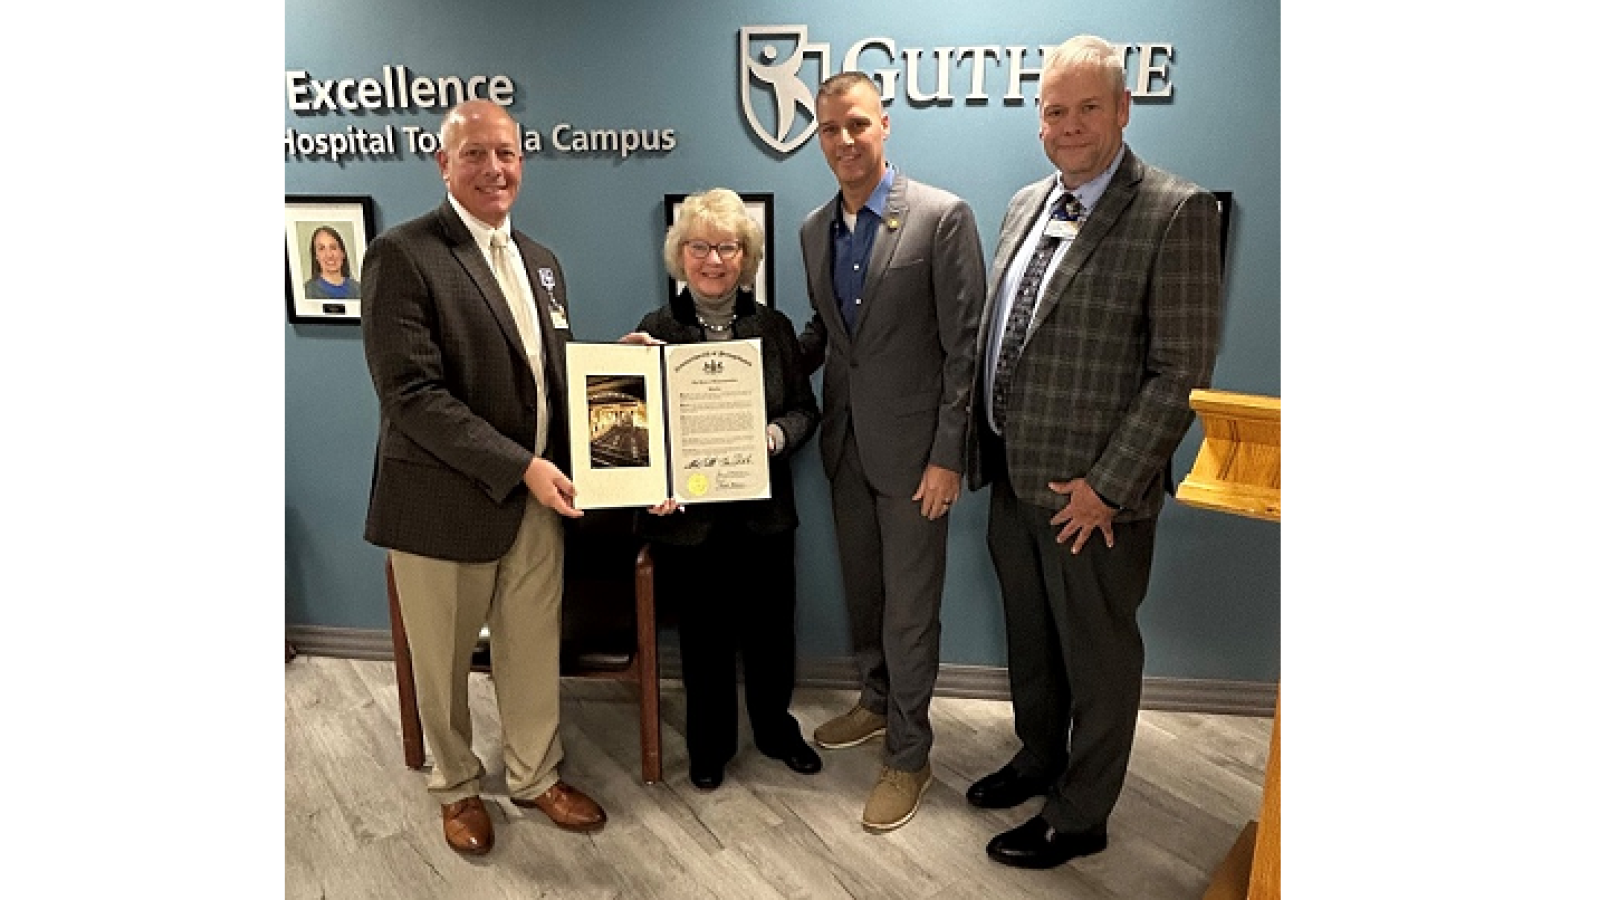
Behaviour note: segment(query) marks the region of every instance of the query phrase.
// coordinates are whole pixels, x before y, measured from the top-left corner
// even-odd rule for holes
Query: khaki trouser
[[[485,622],[489,626],[492,674],[500,719],[507,784],[511,796],[532,800],[557,781],[556,767],[564,755],[559,736],[559,665],[564,536],[559,515],[529,498],[519,532],[507,554],[494,563],[460,563],[392,551],[392,562],[401,611],[410,643],[422,731],[434,758],[428,789],[442,804],[479,794],[485,766],[472,749],[472,728],[467,689],[472,652]]]

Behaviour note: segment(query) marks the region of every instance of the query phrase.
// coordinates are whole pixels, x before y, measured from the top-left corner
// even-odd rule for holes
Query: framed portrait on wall
[[[764,239],[764,252],[762,261],[756,273],[753,291],[757,302],[775,307],[775,278],[773,266],[774,240],[773,231],[774,209],[774,195],[770,193],[756,193],[738,192],[745,205],[747,214],[761,227]],[[664,195],[665,226],[668,230],[676,222],[680,208],[689,195],[683,192]],[[667,297],[670,302],[686,285],[668,275],[667,280]]]
[[[367,196],[328,196],[286,195],[285,224],[286,252],[286,292],[288,316],[290,323],[359,324],[361,307],[360,280],[366,249],[375,229],[373,199]]]

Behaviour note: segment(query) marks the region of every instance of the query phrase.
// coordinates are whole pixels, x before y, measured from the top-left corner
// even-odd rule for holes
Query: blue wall
[[[622,3],[468,2],[445,5],[410,0],[358,0],[330,5],[288,0],[285,66],[320,78],[377,76],[382,65],[406,65],[417,75],[508,73],[518,85],[512,115],[546,140],[542,152],[529,155],[514,224],[556,250],[569,280],[574,331],[581,340],[613,340],[665,297],[659,252],[663,195],[718,186],[775,193],[776,304],[802,325],[808,312],[796,234],[803,215],[830,197],[835,186],[814,140],[788,156],[769,150],[755,138],[740,111],[738,37],[740,26],[805,24],[811,41],[831,43],[835,70],[848,46],[871,35],[892,38],[900,48],[1000,44],[1052,45],[1078,32],[1094,32],[1116,42],[1173,44],[1171,98],[1135,102],[1126,140],[1145,159],[1216,190],[1232,190],[1235,203],[1227,266],[1225,333],[1214,386],[1249,393],[1280,395],[1280,22],[1276,0],[1219,3],[1035,2],[775,2]],[[360,540],[378,415],[356,327],[285,324],[286,613],[289,624],[386,629],[381,551]],[[1170,504],[1164,513],[1153,582],[1142,613],[1151,676],[1271,681],[1279,674],[1280,526]],[[889,159],[910,175],[957,192],[972,203],[989,256],[1010,194],[1051,171],[1037,141],[1033,80],[1024,81],[1025,104],[1003,103],[1005,67],[988,62],[989,103],[965,103],[970,60],[954,71],[952,104],[911,104],[904,93],[890,107]],[[953,515],[943,654],[949,664],[1003,665],[1006,656],[997,588],[984,545],[987,493],[964,495]],[[813,444],[798,461],[801,655],[810,658],[844,658],[848,642],[826,486]],[[397,159],[286,160],[285,193],[373,196],[379,231],[433,208],[444,196],[432,161],[402,150]],[[549,144],[551,128],[564,121],[579,129],[672,128],[678,144],[670,153],[618,156],[561,154]],[[437,130],[438,112],[295,115],[284,100],[285,126],[307,133],[414,124]],[[1196,425],[1175,460],[1180,476],[1192,464],[1200,436]],[[861,59],[868,70],[891,67],[882,50]]]

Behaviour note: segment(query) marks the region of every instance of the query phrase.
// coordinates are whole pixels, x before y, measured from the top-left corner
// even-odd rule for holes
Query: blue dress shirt
[[[868,267],[879,224],[882,220],[889,192],[896,173],[895,168],[890,164],[873,192],[857,213],[854,230],[845,224],[842,193],[837,199],[832,227],[832,248],[833,254],[832,281],[841,314],[852,335],[858,315]]]

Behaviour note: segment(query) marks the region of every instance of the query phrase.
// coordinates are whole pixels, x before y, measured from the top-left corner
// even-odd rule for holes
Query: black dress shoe
[[[1108,845],[1107,832],[1103,825],[1085,832],[1067,833],[1056,830],[1041,817],[1036,816],[1021,825],[992,839],[986,849],[988,856],[996,861],[1009,866],[1033,869],[1042,869],[1056,867],[1074,858],[1085,856],[1104,850]]]
[[[966,795],[969,803],[977,807],[991,809],[1012,808],[1031,797],[1044,795],[1049,784],[1047,779],[1024,776],[1008,763],[997,771],[978,780],[969,787]]]
[[[782,760],[792,771],[803,774],[812,774],[820,771],[822,767],[822,762],[820,757],[809,745],[802,741],[798,741],[783,752],[767,755],[772,758]]]
[[[714,790],[721,785],[724,775],[723,765],[707,766],[699,766],[691,761],[689,778],[692,784],[699,789],[707,791]]]
[[[758,748],[765,756],[782,761],[793,771],[803,774],[811,774],[822,770],[822,761],[818,754],[801,738],[797,735],[789,742],[777,748],[763,747],[758,744]]]

